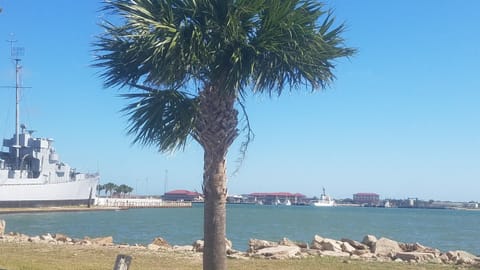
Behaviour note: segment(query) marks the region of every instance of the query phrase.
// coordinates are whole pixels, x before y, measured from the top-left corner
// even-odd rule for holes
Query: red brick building
[[[184,190],[174,190],[165,193],[162,198],[167,201],[203,201],[203,197],[201,193]]]
[[[359,204],[364,204],[375,205],[379,203],[379,195],[375,193],[355,193],[357,194],[353,194],[353,202]]]

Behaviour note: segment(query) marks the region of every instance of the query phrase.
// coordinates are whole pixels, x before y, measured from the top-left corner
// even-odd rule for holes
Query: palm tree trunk
[[[226,176],[225,159],[217,154],[205,150],[204,161],[205,165],[204,172],[204,192],[205,196],[204,215],[204,242],[205,242],[203,258],[203,270],[222,270],[226,269],[226,246],[225,242],[226,230],[226,198],[227,194],[226,181]]]
[[[218,91],[219,87],[211,86],[207,86],[199,95],[199,115],[195,122],[195,138],[202,146],[204,150],[204,162],[203,191],[205,199],[204,210],[204,241],[203,270],[226,270],[226,247],[225,243],[226,231],[226,199],[227,195],[226,176],[226,164],[225,160],[228,149],[238,134],[237,125],[237,115],[238,113],[234,107],[235,95]]]

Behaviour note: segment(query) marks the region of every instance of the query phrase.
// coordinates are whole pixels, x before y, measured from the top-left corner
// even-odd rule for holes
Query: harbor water
[[[479,255],[480,251],[480,211],[382,208],[338,207],[284,206],[227,205],[227,236],[233,243],[234,249],[245,251],[248,246],[248,239],[253,238],[277,241],[285,237],[296,241],[311,242],[314,235],[336,239],[348,238],[360,241],[367,234],[393,239],[400,242],[416,242],[445,251],[452,250],[463,250]],[[61,212],[0,215],[6,222],[6,232],[19,232],[29,235],[39,235],[47,233],[62,233],[74,238],[112,236],[115,243],[141,244],[145,245],[151,243],[154,238],[159,236],[167,240],[170,244],[181,245],[191,244],[203,236],[203,204],[196,204],[191,208],[143,208],[115,211]]]

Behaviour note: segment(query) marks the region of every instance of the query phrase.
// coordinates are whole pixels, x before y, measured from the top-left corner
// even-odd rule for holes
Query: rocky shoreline
[[[311,243],[294,242],[286,238],[276,241],[249,239],[249,248],[245,252],[234,250],[231,240],[226,239],[227,257],[235,259],[249,259],[253,258],[266,259],[283,259],[304,258],[314,256],[330,256],[344,258],[346,262],[350,260],[358,260],[406,263],[429,263],[480,266],[480,257],[462,250],[443,252],[437,249],[425,246],[419,243],[402,243],[384,237],[378,238],[372,235],[366,235],[361,242],[349,239],[334,240],[315,235]],[[179,252],[193,256],[199,256],[203,250],[203,240],[197,240],[191,245],[180,246],[176,245],[171,245],[161,237],[157,237],[148,245],[141,245],[115,244],[112,236],[94,238],[86,237],[82,239],[75,239],[59,233],[52,234],[48,233],[40,236],[29,236],[24,234],[12,232],[5,234],[5,221],[0,219],[0,242],[17,243],[35,243],[55,245],[63,245],[95,247],[108,247],[122,249],[123,253],[128,253],[128,249],[137,250],[144,250],[154,252]]]

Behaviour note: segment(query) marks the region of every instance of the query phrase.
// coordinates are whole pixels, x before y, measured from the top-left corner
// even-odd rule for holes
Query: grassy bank
[[[53,270],[94,270],[112,270],[117,254],[129,254],[133,259],[129,270],[170,269],[188,270],[201,269],[201,254],[190,254],[170,252],[156,252],[145,250],[124,249],[116,247],[102,247],[55,245],[24,243],[0,243],[0,269],[17,270],[42,270],[46,269]],[[414,269],[437,270],[460,269],[477,269],[450,265],[424,264],[412,264],[390,262],[386,263],[358,261],[329,257],[314,257],[310,258],[286,260],[268,260],[260,259],[242,260],[234,259],[228,260],[228,269],[261,269],[271,270],[284,269],[336,269],[347,270],[368,269],[379,270],[388,269],[399,270]]]

